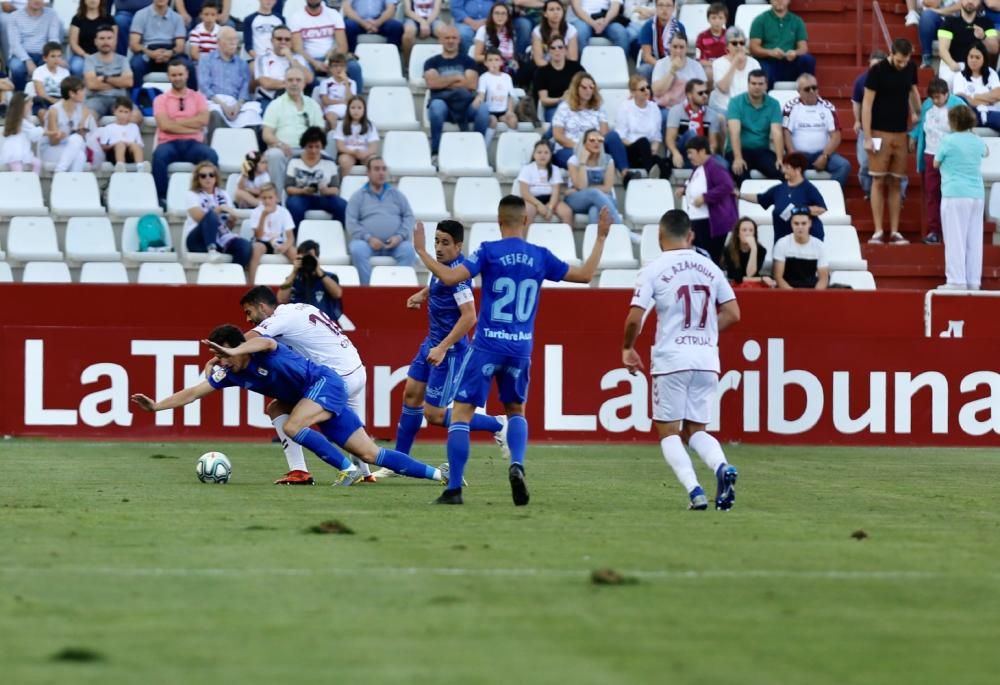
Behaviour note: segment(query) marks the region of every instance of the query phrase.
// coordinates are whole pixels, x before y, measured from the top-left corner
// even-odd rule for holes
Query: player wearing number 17
[[[422,224],[418,221],[414,233],[414,244],[421,261],[444,285],[452,285],[482,275],[482,301],[475,337],[460,367],[448,435],[447,451],[450,468],[448,487],[436,502],[442,504],[462,504],[462,478],[470,449],[469,424],[476,408],[485,406],[491,385],[495,381],[508,418],[507,441],[511,456],[509,477],[514,505],[523,506],[530,501],[523,468],[529,430],[523,411],[528,391],[534,323],[541,284],[545,280],[589,283],[596,270],[612,222],[606,209],[600,213],[596,243],[583,266],[571,266],[555,257],[548,249],[526,242],[524,236],[528,221],[523,199],[508,195],[500,201],[497,213],[502,240],[484,242],[465,263],[452,267],[440,263],[426,252]]]
[[[653,417],[663,455],[688,493],[691,509],[704,510],[708,505],[707,498],[698,481],[684,443],[688,444],[711,469],[717,479],[716,509],[729,510],[735,501],[736,468],[728,464],[719,442],[706,432],[717,393],[720,364],[718,349],[719,332],[740,320],[740,310],[725,274],[710,260],[688,247],[691,225],[687,213],[673,209],[663,215],[659,223],[661,255],[641,271],[626,321],[622,356],[623,364],[633,375],[644,366],[634,346],[647,311],[656,306],[657,324],[651,364]]]

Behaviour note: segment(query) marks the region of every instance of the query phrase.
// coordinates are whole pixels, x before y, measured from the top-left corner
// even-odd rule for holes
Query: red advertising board
[[[1000,297],[934,297],[928,309],[924,292],[816,292],[739,291],[743,321],[722,335],[722,374],[718,417],[714,427],[724,439],[759,443],[1000,446],[1000,375],[997,364],[1000,335]],[[218,323],[243,323],[238,300],[244,289],[223,287],[8,285],[0,285],[5,314],[0,333],[0,435],[133,439],[252,438],[270,430],[262,398],[231,389],[183,409],[151,415],[132,411],[127,397],[136,391],[162,397],[196,381],[208,354],[198,342]],[[538,317],[528,411],[533,441],[630,441],[651,439],[648,378],[629,375],[620,365],[622,326],[630,298],[629,291],[545,289]],[[406,289],[347,289],[344,308],[358,329],[350,334],[361,352],[369,374],[365,420],[376,437],[392,438],[407,366],[425,333],[426,313],[405,309]],[[647,329],[640,341],[647,362],[652,335]],[[445,437],[434,428],[427,437]]]

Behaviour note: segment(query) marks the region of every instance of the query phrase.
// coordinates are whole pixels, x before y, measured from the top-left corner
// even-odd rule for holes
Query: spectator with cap
[[[816,58],[808,52],[808,38],[805,23],[799,16],[789,11],[790,0],[770,0],[771,9],[757,16],[751,24],[750,35],[750,54],[759,60],[771,87],[777,81],[794,81],[803,73],[815,74]]]
[[[773,252],[773,277],[779,289],[826,289],[829,284],[829,262],[824,243],[809,231],[812,220],[809,209],[804,207],[796,207],[791,210],[791,221],[792,233],[776,240]]]
[[[819,88],[816,78],[810,74],[802,74],[797,81],[798,96],[787,103],[783,111],[783,129],[785,150],[805,153],[809,168],[819,171],[826,171],[845,189],[850,171],[850,162],[837,153],[841,140],[840,126],[835,106],[818,95]]]
[[[42,51],[46,43],[53,42],[61,43],[63,27],[59,18],[51,8],[45,6],[45,0],[27,0],[25,6],[12,13],[7,22],[7,33],[10,51],[7,60],[9,74],[17,90],[23,90],[36,67],[43,63]]]
[[[729,148],[726,156],[738,186],[748,177],[751,170],[756,170],[768,178],[779,178],[784,156],[784,145],[781,124],[781,108],[777,101],[767,94],[767,77],[761,69],[748,74],[748,91],[730,99],[727,112],[727,122],[729,133]]]

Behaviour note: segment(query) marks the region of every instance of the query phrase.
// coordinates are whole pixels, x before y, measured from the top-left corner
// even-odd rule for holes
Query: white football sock
[[[353,457],[354,462],[358,466],[362,473],[362,477],[366,477],[371,475],[371,472],[368,463],[356,457]]]
[[[272,420],[272,423],[280,439],[289,469],[291,471],[299,470],[309,472],[305,462],[303,448],[288,437],[284,431],[284,426],[290,415],[284,414]]]
[[[704,431],[699,431],[691,436],[689,440],[689,445],[698,455],[702,460],[711,470],[713,474],[717,471],[719,467],[727,462],[721,446],[717,439]]]
[[[664,458],[688,493],[699,486],[690,458],[679,435],[673,435],[661,440],[660,445]]]

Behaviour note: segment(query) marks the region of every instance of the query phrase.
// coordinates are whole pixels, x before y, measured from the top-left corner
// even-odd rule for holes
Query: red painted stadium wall
[[[924,294],[919,292],[783,292],[749,290],[738,293],[744,320],[722,337],[723,377],[718,430],[725,439],[759,443],[1000,446],[1000,374],[997,369],[1000,334],[1000,298],[935,297],[930,337],[924,337]],[[241,288],[210,287],[9,285],[0,286],[5,315],[0,331],[0,435],[139,439],[252,438],[269,429],[261,398],[230,391],[183,410],[152,415],[131,413],[127,395],[139,391],[162,397],[194,381],[207,355],[197,342],[217,323],[242,321],[238,301]],[[581,291],[546,289],[538,320],[529,410],[532,440],[650,440],[649,398],[646,378],[629,376],[620,366],[621,330],[630,295],[627,291]],[[359,329],[351,334],[368,366],[367,423],[377,437],[392,437],[406,368],[424,333],[425,313],[405,309],[406,289],[353,289],[345,297],[345,308]],[[961,338],[939,336],[961,321]],[[443,438],[443,430],[430,428],[424,439]]]

